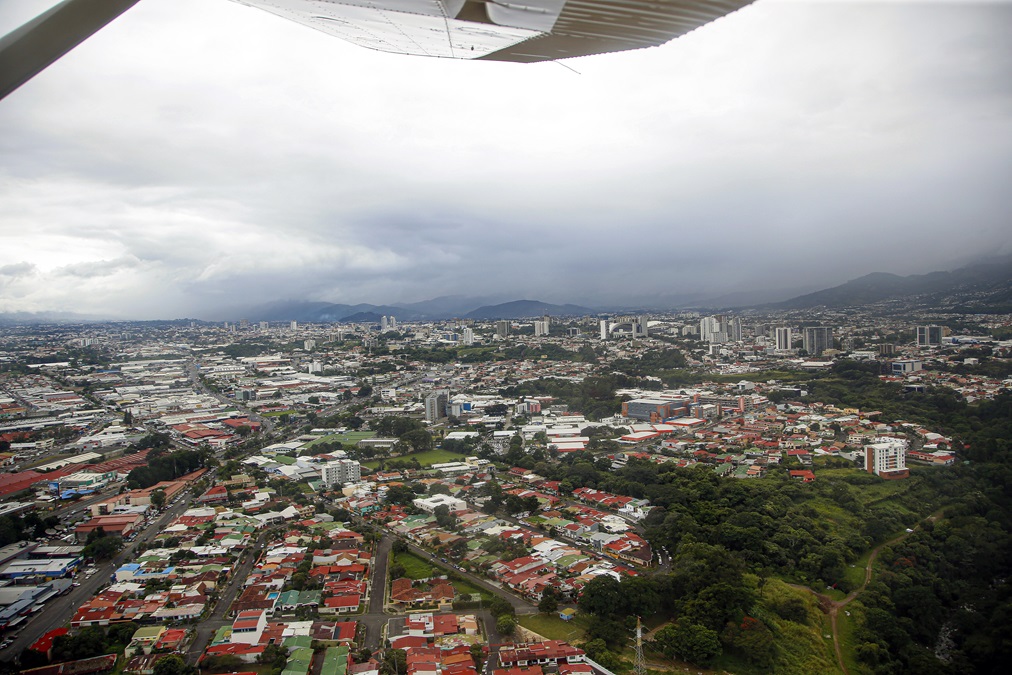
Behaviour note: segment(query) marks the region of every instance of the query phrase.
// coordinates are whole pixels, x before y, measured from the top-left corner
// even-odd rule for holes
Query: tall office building
[[[775,348],[779,351],[788,351],[792,349],[793,332],[791,327],[781,326],[775,327]]]
[[[820,356],[824,351],[833,347],[833,331],[832,327],[815,326],[817,327],[805,327],[803,335],[803,346],[810,356]]]
[[[436,390],[425,398],[425,421],[434,422],[442,418],[446,417],[446,410],[449,397],[449,390]]]
[[[326,486],[342,485],[357,482],[361,479],[361,467],[358,461],[347,459],[342,459],[326,463],[322,469],[322,481]]]
[[[941,326],[933,325],[927,326],[918,326],[916,329],[916,336],[917,346],[921,347],[938,346],[942,345],[943,329]]]
[[[599,336],[601,340],[608,340],[610,335],[610,323],[607,319],[603,319],[599,321]]]

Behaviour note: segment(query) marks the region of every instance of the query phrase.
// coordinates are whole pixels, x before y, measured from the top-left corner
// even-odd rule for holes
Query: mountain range
[[[1003,256],[983,260],[951,271],[939,271],[916,275],[903,276],[887,273],[872,273],[831,288],[795,297],[786,301],[765,306],[780,309],[802,309],[818,307],[837,308],[868,305],[891,300],[903,300],[914,306],[929,306],[942,307],[958,305],[979,311],[1008,312],[1012,301],[1012,256]]]
[[[245,317],[252,321],[298,321],[304,323],[378,323],[382,316],[394,316],[400,321],[434,320],[460,318],[485,320],[522,318],[540,316],[584,316],[598,314],[645,313],[678,309],[695,309],[704,311],[753,309],[767,311],[856,307],[888,301],[905,301],[913,307],[946,307],[977,312],[1012,313],[1012,254],[982,260],[953,270],[903,276],[883,272],[868,274],[834,287],[793,296],[787,291],[752,289],[706,297],[701,295],[677,297],[660,295],[645,300],[637,307],[589,307],[571,304],[553,304],[537,300],[511,300],[506,296],[471,297],[460,295],[443,296],[421,302],[383,305],[363,303],[355,305],[294,300],[278,301],[239,310],[229,320]],[[0,312],[0,325],[40,323],[78,323],[101,321],[100,317],[64,312]],[[769,302],[777,296],[791,299]]]

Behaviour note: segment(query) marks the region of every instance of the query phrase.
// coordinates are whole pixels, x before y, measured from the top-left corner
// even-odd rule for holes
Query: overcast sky
[[[875,270],[905,274],[952,268],[981,255],[1012,252],[1012,2],[759,2],[660,48],[568,60],[562,65],[454,61],[376,53],[228,0],[145,0],[0,103],[0,311],[67,310],[118,318],[233,317],[236,308],[282,299],[385,303],[418,301],[449,294],[508,296],[589,305],[646,304],[684,293],[827,287]],[[54,4],[53,0],[1,0],[0,33]]]

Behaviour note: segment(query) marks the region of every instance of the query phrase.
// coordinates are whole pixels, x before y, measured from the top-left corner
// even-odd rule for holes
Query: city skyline
[[[342,303],[409,303],[447,295],[520,297],[590,306],[650,305],[669,296],[766,289],[789,296],[880,271],[908,274],[955,268],[985,254],[1009,254],[1012,199],[1003,186],[1011,155],[1012,57],[1003,43],[1012,7],[1002,4],[969,7],[935,3],[832,4],[761,1],[661,48],[535,65],[457,62],[373,53],[235,3],[146,0],[0,104],[0,199],[5,203],[0,256],[0,312],[71,311],[113,318],[217,318],[232,308],[288,299]],[[17,0],[0,7],[2,33],[52,4],[52,0]]]

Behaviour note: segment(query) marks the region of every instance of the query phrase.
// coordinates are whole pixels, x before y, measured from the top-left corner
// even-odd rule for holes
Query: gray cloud
[[[232,307],[283,298],[348,302],[409,302],[454,293],[536,297],[555,302],[640,303],[681,293],[717,294],[743,288],[824,287],[876,270],[910,273],[949,268],[983,252],[1009,251],[1012,198],[1005,184],[1012,169],[1012,54],[1006,46],[1010,4],[760,2],[659,49],[571,60],[579,75],[559,66],[456,62],[372,53],[231,2],[147,0],[0,104],[0,199],[5,203],[0,268],[32,270],[31,284],[12,279],[0,292],[0,306],[13,310],[67,309],[120,316],[222,316]],[[0,26],[14,25],[51,0],[12,0],[0,6]]]

